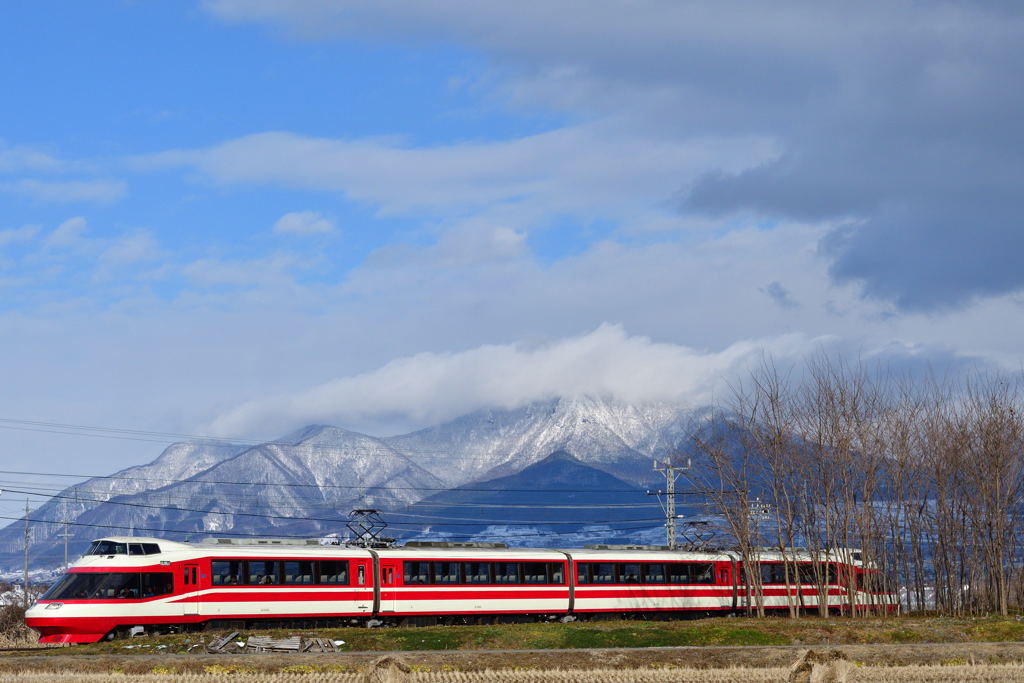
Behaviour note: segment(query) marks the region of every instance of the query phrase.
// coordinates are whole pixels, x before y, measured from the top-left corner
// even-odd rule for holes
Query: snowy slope
[[[654,480],[650,459],[670,453],[686,445],[688,435],[704,418],[701,414],[673,404],[632,405],[598,398],[553,399],[509,410],[482,410],[439,425],[400,436],[378,438],[332,426],[312,425],[272,442],[250,447],[189,443],[171,445],[154,462],[117,473],[135,479],[93,479],[62,493],[82,498],[77,505],[71,500],[74,521],[100,526],[75,530],[75,549],[81,550],[83,541],[109,533],[124,533],[128,527],[154,536],[173,531],[281,535],[344,533],[344,520],[352,508],[400,509],[445,489],[516,474],[558,451],[567,451],[584,464],[637,486]],[[33,553],[48,562],[63,551],[59,524],[34,525]],[[21,562],[20,527],[15,523],[0,532],[0,568]],[[32,515],[36,518],[61,520],[65,501],[52,500]],[[102,526],[119,527],[105,532]]]

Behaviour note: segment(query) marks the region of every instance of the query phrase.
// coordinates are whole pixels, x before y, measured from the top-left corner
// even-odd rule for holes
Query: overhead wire
[[[340,518],[302,517],[245,512],[209,510],[172,506],[109,500],[86,499],[58,494],[48,498],[67,499],[136,508],[155,509],[163,511],[192,512],[196,513],[284,520],[294,522],[328,522],[340,525],[348,520]],[[456,520],[461,521],[449,523],[443,521],[416,525],[400,522],[389,522],[389,526],[480,526],[489,523],[501,524],[503,526],[530,526],[564,524],[610,524],[658,521],[655,519],[601,520],[587,520],[583,522],[559,520],[530,522],[521,522],[497,520],[477,520],[465,518],[434,517],[409,514],[404,516],[420,517],[425,519]],[[42,496],[47,495],[25,490],[13,489],[5,489],[5,491],[21,495]],[[403,514],[389,511],[385,514]]]
[[[573,493],[621,493],[639,495],[645,495],[645,491],[638,489],[611,489],[607,488],[575,489],[500,488],[476,487],[446,487],[324,484],[312,483],[249,481],[233,481],[202,479],[177,480],[169,478],[135,477],[116,475],[101,475],[35,472],[29,471],[0,470],[0,474],[8,474],[32,476],[46,476],[70,478],[136,481],[160,481],[179,484],[205,484],[251,486],[271,486],[287,488],[305,488],[367,491],[371,490],[396,491],[419,491],[460,492],[558,494]],[[708,492],[703,489],[678,490],[676,494],[699,494]]]
[[[0,519],[15,521],[26,521],[30,523],[67,525],[79,527],[114,529],[128,530],[134,532],[140,531],[155,532],[163,534],[178,534],[187,536],[234,537],[261,539],[272,538],[295,539],[308,539],[312,537],[310,534],[298,535],[277,534],[273,535],[234,532],[215,530],[181,530],[125,525],[90,523],[81,522],[45,520],[24,516],[10,516],[0,515]],[[532,532],[517,532],[508,537],[511,538],[553,536],[575,536],[605,533],[612,531],[616,532],[649,529],[651,525],[645,525],[611,530],[544,531]],[[439,532],[443,538],[480,538],[482,534],[454,534],[446,532]],[[328,535],[318,538],[334,538]]]

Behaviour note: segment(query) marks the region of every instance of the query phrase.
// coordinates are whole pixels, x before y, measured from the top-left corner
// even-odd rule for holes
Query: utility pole
[[[29,501],[26,497],[25,506],[24,529],[24,550],[23,581],[24,605],[26,609],[29,607],[29,553],[30,539],[29,516]]]
[[[689,470],[692,464],[689,458],[685,466],[673,465],[670,457],[662,463],[654,460],[653,469],[665,473],[666,481],[666,488],[663,493],[667,496],[664,508],[666,515],[666,523],[667,545],[670,550],[675,550],[677,546],[676,521],[676,510],[675,501],[676,491],[675,487],[679,472]]]
[[[63,516],[63,534],[62,532],[64,547],[64,570],[67,571],[69,560],[69,508],[67,499],[65,498],[62,502]]]

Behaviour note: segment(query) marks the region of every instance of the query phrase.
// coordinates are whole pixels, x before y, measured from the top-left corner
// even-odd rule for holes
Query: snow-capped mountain
[[[164,487],[171,483],[189,478],[244,450],[244,446],[222,442],[195,441],[171,444],[155,459],[149,463],[120,470],[107,477],[98,477],[70,486],[31,513],[32,518],[59,521],[67,520],[76,521],[113,498],[141,494]],[[23,530],[18,522],[0,530],[0,556],[21,552],[23,548]],[[47,537],[63,532],[52,525],[38,525],[31,529],[33,543],[45,541]],[[84,531],[85,535],[95,535],[96,531]]]
[[[183,532],[214,534],[306,535],[344,532],[344,521],[352,508],[402,509],[440,491],[513,475],[563,450],[586,466],[607,473],[631,485],[643,485],[655,480],[650,459],[678,451],[704,419],[701,414],[672,404],[632,405],[600,398],[555,399],[508,410],[482,410],[411,434],[379,438],[327,425],[310,426],[271,442],[249,447],[202,443],[183,443],[170,446],[153,462],[79,484],[60,494],[71,498],[52,499],[31,515],[36,519],[63,520],[66,506],[73,521],[94,526],[72,527],[73,546],[80,550],[86,540],[109,533],[126,533],[130,528],[150,536]],[[62,524],[36,524],[33,531],[33,555],[52,559],[61,543]],[[21,561],[21,527],[16,522],[0,532],[0,566]]]
[[[597,398],[557,399],[536,403],[514,410],[481,410],[440,425],[383,440],[396,449],[407,454],[449,486],[457,486],[466,482],[515,473],[559,450],[567,451],[583,462],[629,481],[642,482],[650,479],[651,457],[667,453],[679,447],[693,427],[694,413],[676,404],[654,404],[638,405]]]

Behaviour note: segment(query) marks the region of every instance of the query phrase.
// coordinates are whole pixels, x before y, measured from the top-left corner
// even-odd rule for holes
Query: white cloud
[[[352,199],[378,205],[385,212],[418,213],[427,208],[442,211],[478,209],[500,203],[524,203],[550,215],[567,212],[588,216],[628,213],[669,199],[687,179],[711,169],[734,172],[768,161],[778,154],[772,139],[756,135],[731,139],[712,137],[670,140],[625,133],[610,123],[574,126],[512,140],[417,147],[380,139],[345,140],[307,137],[287,132],[271,132],[241,137],[207,149],[170,151],[131,159],[131,165],[140,170],[179,166],[194,167],[219,183],[269,185],[310,190],[340,192]]]
[[[0,172],[7,173],[25,171],[38,172],[59,171],[68,167],[68,163],[39,150],[25,146],[9,146],[0,141]]]
[[[45,240],[45,246],[49,248],[62,249],[71,249],[76,248],[82,245],[84,241],[84,234],[87,227],[87,222],[84,217],[78,216],[69,219],[60,224]]]
[[[247,403],[218,418],[211,427],[215,433],[229,434],[250,433],[254,428],[280,425],[279,431],[291,426],[320,422],[347,424],[399,413],[420,424],[432,424],[483,407],[511,408],[554,397],[606,396],[632,403],[670,401],[699,406],[709,403],[715,391],[736,368],[765,351],[786,357],[800,357],[818,342],[795,334],[772,339],[738,342],[718,352],[702,352],[681,345],[655,342],[648,338],[628,335],[621,326],[605,324],[588,334],[530,348],[517,345],[487,345],[458,353],[422,353],[397,359],[374,371],[330,381],[302,392]]]
[[[275,222],[272,228],[273,232],[281,234],[311,235],[332,233],[336,231],[336,227],[332,221],[315,211],[289,212]]]
[[[0,247],[18,243],[30,242],[35,238],[39,231],[39,226],[33,225],[28,225],[20,228],[12,229],[0,230]]]
[[[139,230],[131,233],[119,236],[102,251],[99,257],[101,268],[112,268],[130,265],[155,259],[161,254],[157,241],[152,232],[145,230]]]
[[[63,181],[46,181],[35,179],[23,179],[14,182],[0,183],[0,190],[29,197],[37,201],[54,202],[86,202],[109,203],[121,197],[126,191],[125,182],[114,180]]]

